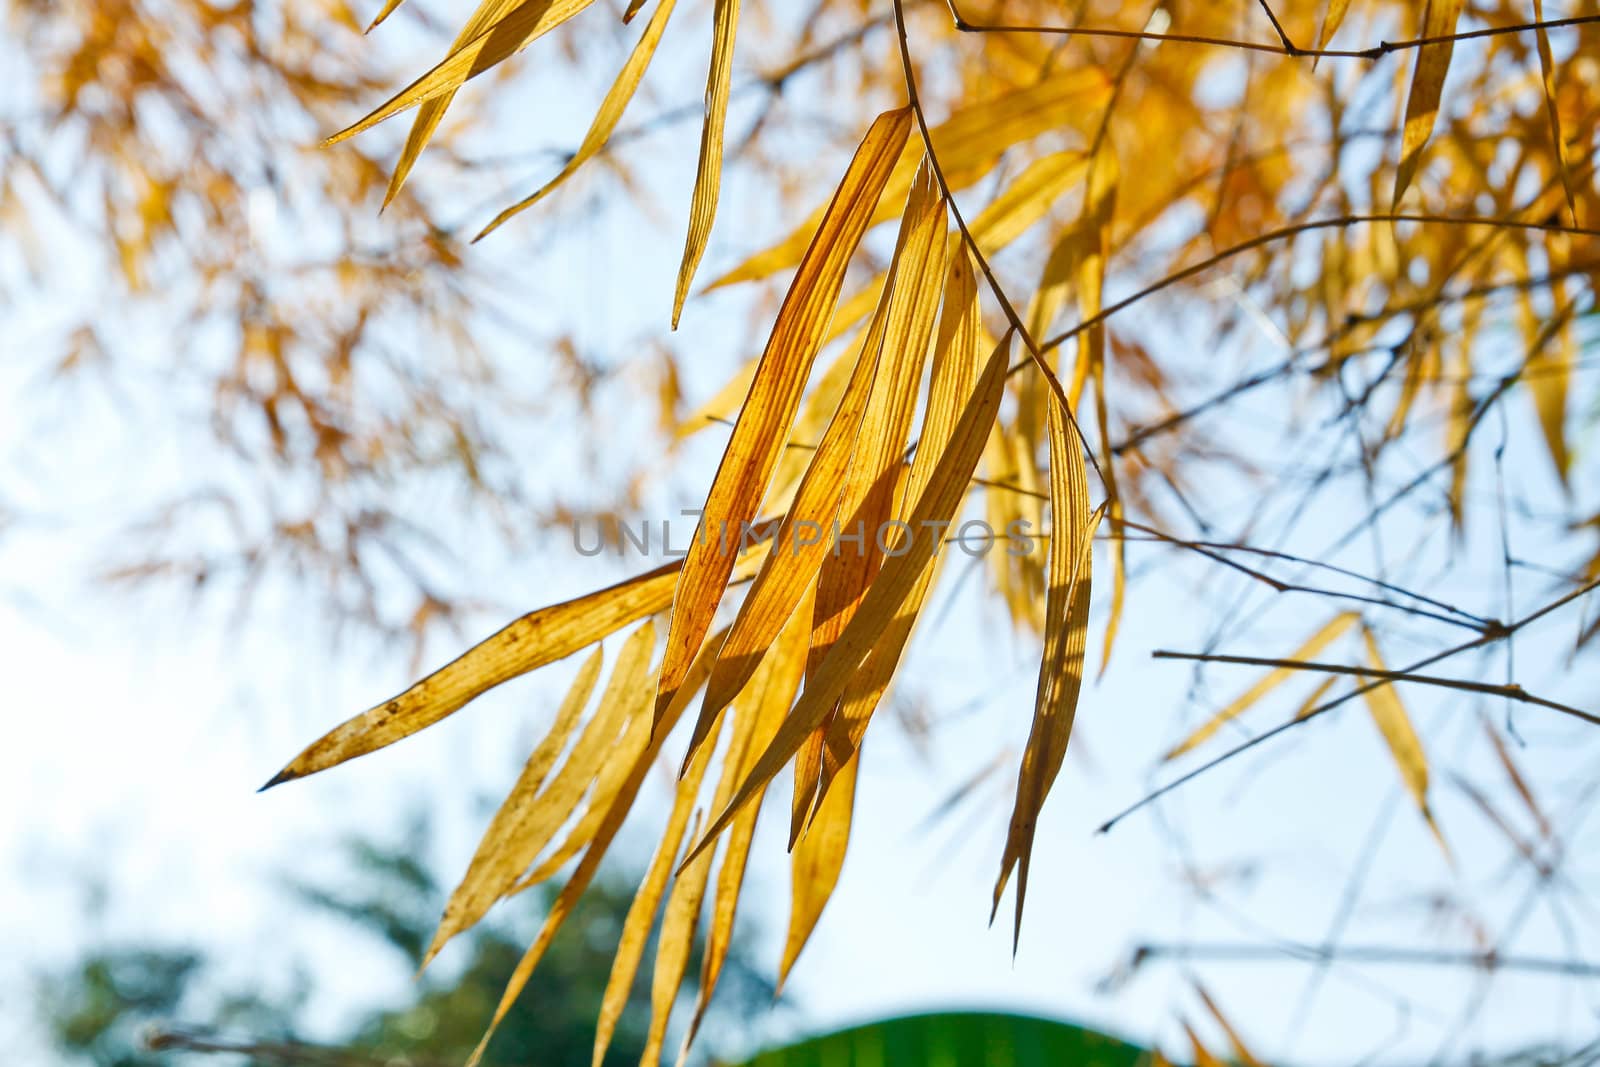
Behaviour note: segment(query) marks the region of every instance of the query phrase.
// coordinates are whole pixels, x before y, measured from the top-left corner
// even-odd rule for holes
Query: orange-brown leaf
[[[706,634],[728,580],[743,525],[753,518],[793,420],[807,378],[842,286],[846,267],[869,222],[894,163],[908,138],[911,118],[908,108],[883,113],[867,132],[787,293],[706,501],[678,583],[659,684],[658,711],[667,705]]]

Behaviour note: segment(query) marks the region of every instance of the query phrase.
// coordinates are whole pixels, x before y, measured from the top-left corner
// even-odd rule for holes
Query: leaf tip
[[[263,793],[283,783],[296,779],[300,776],[293,771],[291,767],[285,767],[255,791],[259,794]]]

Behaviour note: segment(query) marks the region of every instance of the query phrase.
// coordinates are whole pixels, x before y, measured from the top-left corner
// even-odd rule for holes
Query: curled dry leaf
[[[1034,836],[1040,811],[1065,758],[1081,688],[1086,647],[1094,535],[1106,505],[1090,513],[1086,470],[1081,445],[1060,404],[1048,406],[1052,509],[1046,631],[1033,721],[1018,777],[1016,796],[991,910],[995,912],[1013,869],[1018,875],[1013,942],[1019,939]]]

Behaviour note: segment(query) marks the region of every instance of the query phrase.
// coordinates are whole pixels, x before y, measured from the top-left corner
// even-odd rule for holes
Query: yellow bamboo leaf
[[[262,788],[313,774],[377,750],[436,723],[494,687],[578,651],[633,622],[667,608],[681,563],[674,562],[591,594],[526,614],[401,694],[350,719],[310,745]]]
[[[801,684],[809,636],[810,605],[803,605],[783,630],[737,702],[738,714],[751,724],[747,733],[729,746],[713,802],[713,810],[723,806],[746,775],[756,755],[766,747],[788,711]],[[737,907],[762,800],[759,795],[734,820],[718,867],[711,923],[704,948],[700,985],[694,1014],[684,1038],[680,1064],[697,1033],[716,988],[732,942]]]
[[[1019,937],[1038,816],[1065,758],[1082,684],[1092,581],[1093,539],[1106,505],[1085,516],[1088,504],[1087,477],[1079,441],[1073,433],[1059,404],[1048,406],[1052,507],[1046,637],[1037,687],[1035,713],[1022,760],[1007,839],[993,895],[991,922],[1013,869],[1018,875],[1014,925],[1014,945]]]
[[[941,544],[941,533],[956,514],[993,423],[1003,394],[1010,340],[1009,333],[990,355],[977,386],[908,522],[911,536],[894,541],[894,548],[846,629],[834,643],[826,659],[809,678],[801,696],[732,799],[717,816],[694,851],[701,851],[795,754],[805,737],[824,721],[868,651],[908,597]]]
[[[385,207],[397,196],[407,177],[440,124],[458,86],[468,78],[494,64],[487,63],[482,67],[462,76],[455,84],[431,98],[422,100],[385,193]],[[515,11],[520,11],[517,0],[480,0],[480,4],[452,44],[451,55],[471,47],[482,36],[493,31]],[[575,9],[534,33],[535,37],[582,10],[591,0],[583,0]],[[521,0],[522,6],[537,9],[559,5],[565,0]],[[335,136],[329,143],[358,131],[350,130]]]
[[[369,24],[365,32],[369,33],[383,23],[401,4],[404,0],[386,0],[378,13]]]
[[[498,64],[587,8],[594,0],[485,0],[453,45],[447,57],[364,118],[328,138],[325,144],[333,144],[359,133],[407,109],[454,93],[464,82]],[[444,100],[414,150],[409,140],[401,160],[414,162],[449,102]],[[418,129],[424,125],[419,116]]]
[[[977,286],[968,255],[958,245],[944,285],[944,303],[935,345],[927,408],[897,517],[900,522],[909,518],[909,509],[927,486],[937,460],[951,436],[971,389],[977,366],[980,323]],[[887,629],[866,657],[857,676],[846,689],[839,708],[826,733],[818,795],[825,798],[835,778],[860,748],[869,721],[894,675],[935,574],[933,567],[925,571]]]
[[[1100,469],[1105,482],[1111,539],[1112,596],[1103,635],[1100,675],[1107,669],[1122,618],[1126,592],[1126,541],[1122,534],[1123,503],[1116,479],[1116,455],[1111,448],[1106,366],[1106,328],[1097,320],[1103,307],[1103,290],[1120,170],[1117,157],[1108,140],[1094,155],[1090,164],[1087,195],[1080,224],[1083,234],[1082,254],[1076,268],[1079,320],[1096,323],[1080,336],[1079,369],[1087,363],[1096,388],[1096,412],[1103,463]],[[1076,411],[1076,391],[1069,398]]]
[[[1080,152],[1061,152],[1031,162],[1005,189],[970,220],[968,228],[974,242],[989,256],[1003,249],[1043,218],[1057,199],[1083,179],[1087,172],[1087,162]],[[838,336],[864,316],[874,305],[885,273],[844,299],[836,315],[829,339]],[[952,234],[949,243],[951,253],[963,244],[962,234]]]
[[[691,762],[689,770],[677,783],[674,800],[662,837],[626,914],[599,1010],[592,1059],[592,1067],[601,1067],[618,1023],[631,993],[634,980],[683,840],[716,743],[716,736],[728,716],[719,716],[703,749]]]
[[[1242,1067],[1263,1067],[1262,1061],[1252,1053],[1237,1030],[1222,1012],[1220,1008],[1204,987],[1196,983],[1195,990],[1206,1008],[1228,1039],[1234,1054],[1234,1061]]]
[[[1341,677],[1337,675],[1330,675],[1319,682],[1301,703],[1292,717],[1292,721],[1300,721],[1310,716],[1321,704],[1324,698]]]
[[[1453,51],[1453,40],[1419,47],[1407,102],[1402,134],[1401,158],[1396,173],[1392,202],[1398,207],[1419,166],[1422,152],[1433,130]],[[1427,38],[1448,37],[1454,33],[1464,0],[1426,0],[1421,37]]]
[[[696,658],[677,698],[669,704],[655,731],[649,732],[645,748],[633,759],[617,759],[628,767],[627,772],[577,866],[549,907],[539,933],[513,971],[484,1035],[467,1062],[466,1067],[477,1067],[491,1039],[579,899],[587,889],[633,805],[645,778],[654,764],[666,739],[702,679],[709,673],[710,657],[709,653]],[[651,688],[647,683],[641,690],[647,695]]]
[[[791,814],[788,841],[789,850],[793,850],[802,833],[816,802],[821,783],[823,766],[823,748],[830,723],[837,712],[835,708],[806,738],[795,755],[793,763]],[[813,660],[815,652],[815,627],[813,627],[812,657],[807,660]]]
[[[791,912],[776,987],[781,991],[800,953],[806,944],[838,882],[847,850],[852,819],[859,754],[847,762],[831,789],[819,802],[816,813],[806,833],[795,846],[791,858]]]
[[[1096,106],[1109,90],[1109,79],[1103,71],[1087,65],[1062,69],[1051,76],[1012,93],[963,108],[930,132],[951,189],[965,188],[981,177],[1003,153],[1040,134],[1068,124],[1082,109]],[[707,289],[768,277],[797,263],[822,217],[820,209],[776,244],[756,254],[710,284]],[[886,191],[886,203],[898,203],[909,190],[920,160],[920,144],[900,158]],[[874,225],[893,217],[889,208],[881,208],[872,219]]]
[[[1207,741],[1226,725],[1263,698],[1273,689],[1298,673],[1290,668],[1280,667],[1271,671],[1165,754],[1162,758],[1169,761],[1187,753]],[[1357,614],[1347,612],[1336,615],[1311,635],[1287,658],[1298,661],[1313,660],[1321,651],[1348,631],[1359,618]]]
[[[1187,1020],[1179,1020],[1188,1038],[1190,1043],[1194,1067],[1226,1067],[1221,1058],[1207,1048]]]
[[[658,941],[651,991],[651,1018],[639,1067],[658,1067],[667,1027],[688,965],[708,880],[712,855],[708,851],[688,861],[675,877]]]
[[[1366,689],[1364,696],[1372,717],[1395,762],[1405,786],[1433,835],[1449,860],[1450,852],[1432,813],[1428,798],[1429,770],[1425,752],[1409,716],[1393,684],[1381,683]],[[1371,630],[1362,629],[1370,665],[1379,670],[1387,669]]]
[[[706,249],[716,212],[719,193],[725,123],[731,85],[734,50],[740,7],[740,0],[715,0],[713,20],[713,41],[705,102],[705,115],[701,138],[696,179],[692,196],[686,245],[677,280],[671,323],[676,330],[691,283]]]
[[[828,549],[828,532],[837,516],[845,478],[876,372],[886,316],[878,315],[865,337],[843,396],[806,469],[792,503],[731,626],[712,673],[689,751],[694,751],[711,719],[746,686],[760,661],[810,587]],[[809,612],[804,624],[810,626]]]
[[[877,374],[863,419],[839,509],[840,530],[820,572],[808,665],[814,670],[850,621],[881,563],[889,520],[896,518],[897,494],[905,470],[903,461],[930,340],[936,319],[945,271],[946,211],[931,167],[925,161],[912,186],[882,299],[886,323]],[[829,723],[822,723],[807,742],[797,759],[790,843],[797,838],[821,781],[823,744]],[[844,548],[846,536],[855,539],[849,549]]]
[[[1342,24],[1349,6],[1349,0],[1328,0],[1318,31],[1315,49],[1320,50],[1325,49]]]
[[[1519,309],[1526,345],[1524,378],[1533,401],[1545,445],[1556,471],[1564,486],[1568,483],[1571,459],[1566,439],[1567,408],[1572,368],[1577,356],[1571,321],[1577,306],[1565,297],[1558,282],[1553,291],[1557,304],[1555,315],[1545,316],[1538,315],[1528,291],[1519,294]]]
[[[741,538],[743,525],[753,519],[796,412],[805,383],[842,286],[845,271],[909,134],[911,114],[904,108],[882,114],[867,132],[787,293],[703,509],[678,582],[661,672],[658,711],[670,700],[706,634],[735,560],[729,544]]]
[[[452,936],[478,921],[521,873],[537,850],[520,859],[514,846],[532,817],[530,809],[540,801],[540,789],[563,749],[592,692],[601,668],[602,650],[597,648],[581,667],[550,728],[530,756],[512,790],[493,817],[461,881],[452,892],[422,963],[423,967]]]
[[[1033,161],[996,197],[968,222],[974,240],[987,255],[997,253],[1042,219],[1057,199],[1081,180],[1087,172],[1087,161],[1081,153],[1061,152]],[[754,371],[754,361],[739,369],[721,389],[682,424],[677,436],[684,437],[719,423],[735,411],[749,387]],[[888,275],[886,270],[843,299],[834,317],[827,340],[834,340],[861,321],[881,303],[881,292]],[[961,234],[951,235],[948,253],[953,256],[964,247]],[[1033,331],[1036,337],[1044,331]]]
[[[1545,100],[1546,112],[1552,139],[1552,151],[1567,202],[1569,219],[1572,225],[1577,226],[1576,203],[1564,137],[1562,132],[1556,94],[1554,62],[1547,29],[1542,25],[1544,18],[1542,0],[1533,0],[1534,21],[1539,24],[1536,33],[1536,44],[1541,66],[1541,77]]]
[[[582,142],[558,173],[534,193],[500,212],[473,240],[479,240],[516,215],[536,204],[564,182],[603,148],[613,134],[655,54],[659,42],[674,9],[676,0],[662,0],[646,26],[641,37],[604,98]]]
[[[652,724],[651,715],[633,715],[638,706],[648,707],[649,688],[648,679],[640,678],[640,684],[619,694],[618,699],[627,702],[628,726],[613,750],[606,756],[582,815],[568,831],[562,844],[519,880],[510,893],[519,893],[552,877],[594,839],[609,812],[610,807],[627,778],[632,756],[646,747]],[[709,673],[711,654],[708,648],[696,660],[686,678],[685,686],[691,694],[703,684]],[[686,696],[677,702],[680,708],[688,703]]]

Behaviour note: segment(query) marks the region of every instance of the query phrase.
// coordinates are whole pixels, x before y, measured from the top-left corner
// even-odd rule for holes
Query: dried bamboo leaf
[[[558,173],[531,195],[501,211],[473,240],[480,240],[514,216],[532,207],[562,184],[604,147],[614,132],[653,58],[662,35],[675,6],[676,0],[661,0],[639,40],[603,100],[582,142]]]
[[[1395,762],[1407,791],[1448,859],[1450,851],[1434,818],[1428,799],[1429,779],[1428,762],[1419,737],[1394,686],[1390,684],[1378,684],[1366,689],[1364,696],[1372,717]],[[1379,670],[1387,670],[1372,631],[1362,628],[1370,665]]]
[[[1524,775],[1522,774],[1499,732],[1485,718],[1484,729],[1508,778],[1535,822],[1542,838],[1547,841],[1554,839],[1554,829],[1544,813]]]
[[[836,518],[851,458],[876,371],[886,317],[880,314],[869,329],[840,402],[801,479],[793,501],[738,611],[712,673],[690,748],[693,752],[711,719],[742,690],[756,670],[762,653],[771,645],[810,587],[827,551],[827,532]]]
[[[1109,90],[1109,77],[1096,67],[1081,66],[1064,69],[1026,88],[964,108],[931,131],[933,143],[952,189],[960,189],[975,182],[1005,152],[1038,135],[1066,124],[1083,108],[1097,106]],[[774,245],[755,254],[710,284],[707,289],[764,278],[798,263],[822,216],[820,209]],[[911,186],[922,152],[919,144],[902,155],[886,190],[886,203],[899,203]],[[872,218],[873,226],[892,217],[891,210],[882,207]]]
[[[525,835],[527,826],[536,819],[534,809],[542,800],[540,790],[565,745],[594,688],[602,665],[603,649],[597,648],[581,667],[550,728],[530,756],[512,790],[497,811],[482,838],[462,880],[452,892],[422,964],[423,968],[454,935],[476,923],[522,872],[538,848],[520,859],[514,843]],[[579,762],[583,761],[582,753],[574,753]]]
[[[712,856],[709,851],[687,861],[674,880],[658,942],[651,991],[652,1014],[639,1067],[658,1067],[668,1023],[686,972],[708,880]]]
[[[706,653],[695,660],[678,695],[669,705],[656,730],[648,733],[645,748],[628,763],[627,773],[608,807],[581,860],[549,908],[539,933],[513,971],[484,1035],[467,1062],[466,1067],[477,1067],[492,1037],[527,983],[528,979],[593,878],[633,805],[645,778],[654,764],[667,737],[702,680],[709,674],[711,655]],[[641,688],[647,707],[650,685]]]
[[[1545,21],[1542,0],[1533,0],[1534,22],[1539,24],[1536,33],[1536,45],[1541,67],[1541,78],[1552,141],[1552,151],[1567,203],[1569,220],[1573,226],[1577,226],[1576,203],[1564,136],[1562,130],[1557,101],[1554,62],[1547,29],[1541,24]]]
[[[935,344],[927,410],[896,519],[907,521],[910,507],[928,485],[937,460],[949,440],[971,389],[977,366],[980,323],[977,285],[967,253],[958,245],[944,285],[944,303]],[[869,721],[894,675],[936,572],[932,567],[925,571],[883,635],[874,645],[844,693],[839,710],[827,728],[818,796],[826,797],[833,780],[859,749]]]
[[[720,731],[728,716],[718,716],[705,745],[676,785],[674,800],[662,837],[626,914],[599,1010],[591,1067],[601,1067],[627,1001],[680,849]]]
[[[791,859],[791,912],[776,988],[781,991],[800,953],[806,944],[838,882],[848,846],[860,753],[846,763],[831,789],[818,803],[816,814],[805,834],[794,847]]]
[[[1023,756],[1005,849],[993,896],[991,921],[1013,869],[1018,876],[1014,925],[1014,945],[1018,943],[1038,816],[1063,762],[1069,741],[1082,683],[1092,579],[1093,536],[1106,509],[1104,504],[1085,519],[1079,518],[1088,502],[1087,480],[1079,441],[1072,434],[1060,405],[1048,407],[1051,466],[1052,530],[1049,562],[1048,623],[1033,722]]]
[[[867,132],[790,287],[712,485],[678,583],[661,673],[657,709],[666,707],[707,632],[727,582],[735,556],[722,542],[739,538],[743,525],[753,518],[793,420],[808,374],[838,297],[846,269],[909,134],[911,119],[909,108],[883,113]]]
[[[715,0],[713,20],[713,41],[705,100],[706,111],[701,137],[696,180],[692,196],[686,245],[677,280],[671,323],[676,328],[694,276],[706,249],[717,208],[723,152],[724,131],[731,86],[734,50],[741,0]]]
[[[1326,48],[1329,41],[1331,41],[1342,24],[1348,9],[1350,0],[1328,0],[1318,31],[1315,48],[1320,51]],[[1312,65],[1315,69],[1316,59]]]
[[[789,622],[762,661],[750,684],[736,700],[739,715],[751,726],[730,745],[712,804],[714,810],[726,804],[758,755],[771,740],[797,694],[803,676],[809,633],[810,612],[808,603]],[[685,1036],[680,1057],[681,1064],[697,1033],[716,988],[730,948],[740,894],[762,800],[759,795],[734,820],[718,867],[711,923],[704,950],[700,985],[694,1015]]]
[[[498,64],[586,9],[594,0],[522,0],[514,5],[508,0],[484,0],[445,59],[364,118],[326,139],[325,146],[340,142],[414,106],[422,106],[398,162],[384,201],[391,202],[435,131],[455,91],[467,80]]]
[[[926,532],[949,524],[967,491],[968,484],[998,411],[1003,392],[1010,338],[1009,333],[992,353],[924,493],[918,499],[909,524],[913,532],[922,531],[882,567],[850,624],[834,643],[832,650],[810,679],[799,700],[732,799],[719,814],[693,851],[702,851],[794,755],[806,736],[820,724],[835,704],[867,652],[916,585],[923,570],[931,565],[941,539]]]
[[[924,365],[941,298],[946,256],[946,211],[931,166],[924,162],[912,186],[881,303],[886,323],[876,377],[862,422],[839,510],[841,530],[820,571],[808,671],[814,671],[854,615],[883,558],[883,536],[897,510],[897,491],[903,479],[905,454]],[[813,732],[797,759],[790,841],[792,848],[820,786],[824,738],[836,712]],[[848,551],[843,547],[846,536],[857,539]]]
[[[1263,698],[1273,689],[1298,673],[1290,668],[1279,667],[1270,672],[1169,751],[1161,759],[1170,761],[1196,748],[1216,734],[1219,730]],[[1298,661],[1313,660],[1322,650],[1349,630],[1360,619],[1356,613],[1338,613],[1316,631],[1291,654],[1285,658]]]
[[[1207,1010],[1227,1037],[1234,1054],[1234,1061],[1242,1067],[1264,1067],[1261,1060],[1253,1054],[1244,1041],[1236,1028],[1227,1018],[1205,988],[1196,982],[1195,990]]]
[[[1422,152],[1433,130],[1453,51],[1453,40],[1419,47],[1407,103],[1402,134],[1401,158],[1396,173],[1392,202],[1398,207],[1419,166]],[[1464,0],[1427,0],[1423,16],[1422,38],[1448,37],[1453,34]]]
[[[667,608],[681,563],[674,562],[591,594],[526,614],[445,666],[424,678],[401,694],[350,719],[310,745],[262,788],[307,776],[384,747],[436,723],[494,687],[578,651],[633,622]]]

